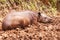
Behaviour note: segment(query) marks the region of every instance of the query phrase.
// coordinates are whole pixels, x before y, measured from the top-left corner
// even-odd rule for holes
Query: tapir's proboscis
[[[13,29],[21,27],[25,27],[29,25],[33,24],[37,25],[37,22],[40,21],[44,22],[48,22],[52,19],[50,17],[46,15],[39,12],[27,11],[20,11],[22,12],[14,11],[15,12],[11,11],[13,12],[8,13],[3,20],[2,25],[2,29],[5,30]]]

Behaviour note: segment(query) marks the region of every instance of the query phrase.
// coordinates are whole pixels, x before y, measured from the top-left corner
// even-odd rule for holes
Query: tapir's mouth
[[[49,19],[45,18],[47,19],[42,19],[38,22],[45,23],[52,23],[52,19]]]

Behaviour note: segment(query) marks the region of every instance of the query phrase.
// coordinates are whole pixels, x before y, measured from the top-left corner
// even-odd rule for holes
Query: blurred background
[[[8,13],[11,9],[13,9],[17,11],[24,10],[28,10],[39,11],[44,12],[48,15],[51,16],[55,16],[59,15],[60,7],[60,0],[0,0],[0,14],[1,16],[5,16],[7,12]]]

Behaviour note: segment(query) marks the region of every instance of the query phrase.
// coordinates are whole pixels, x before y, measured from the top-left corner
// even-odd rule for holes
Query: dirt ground
[[[14,29],[5,31],[0,31],[0,40],[60,40],[60,17],[54,17],[53,19],[55,20],[51,23],[40,23],[42,22],[38,23],[39,25],[38,26],[32,25],[29,27],[24,28],[26,29],[18,28]]]

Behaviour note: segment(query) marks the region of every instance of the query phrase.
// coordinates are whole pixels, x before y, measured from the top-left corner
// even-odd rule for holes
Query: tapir
[[[44,22],[48,22],[52,19],[50,17],[46,15],[39,12],[29,11],[30,10],[27,10],[23,11],[19,11],[21,12],[17,11],[13,11],[7,14],[4,18],[2,24],[2,29],[4,30],[8,30],[17,28],[22,27],[22,28],[27,26],[30,25],[34,24],[37,25],[37,22],[40,21]]]

